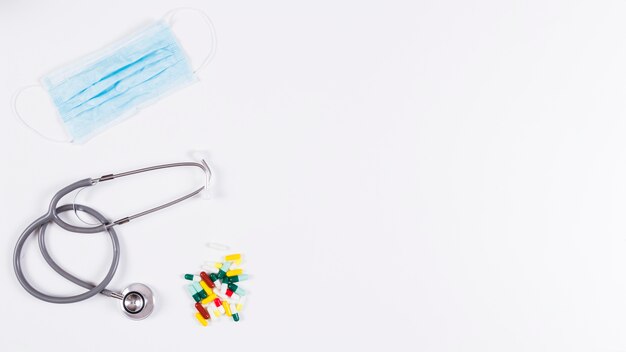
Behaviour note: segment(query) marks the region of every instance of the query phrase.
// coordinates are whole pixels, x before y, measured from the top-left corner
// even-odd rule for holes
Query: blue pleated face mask
[[[192,67],[186,54],[166,21],[158,21],[123,40],[97,53],[49,73],[41,79],[41,85],[47,91],[72,142],[83,143],[96,134],[134,114],[142,107],[152,103],[167,94],[196,81],[195,71]]]

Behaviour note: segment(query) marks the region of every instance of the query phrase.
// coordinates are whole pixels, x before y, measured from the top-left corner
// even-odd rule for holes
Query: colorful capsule
[[[243,273],[243,269],[233,269],[235,270],[231,270],[227,271],[226,276],[229,277],[237,276],[242,274]]]
[[[207,272],[202,271],[200,274],[201,280],[207,284],[210,288],[215,288],[215,284],[214,283],[211,279],[206,273]]]
[[[238,311],[239,311],[235,305],[231,303],[231,311],[232,317],[235,322],[238,322],[239,320],[239,316]]]
[[[241,254],[230,254],[225,256],[225,261],[236,261],[241,259]]]
[[[248,279],[248,275],[246,274],[242,274],[240,275],[233,276],[229,277],[226,277],[224,280],[225,283],[234,283],[246,280]]]
[[[201,303],[197,303],[196,302],[195,307],[205,320],[206,319],[210,319],[209,313],[207,311],[203,306]]]
[[[194,281],[192,285],[198,294],[201,300],[207,297],[208,295],[204,290],[199,283],[199,282]]]
[[[223,305],[227,316],[232,316],[231,310],[230,308],[230,304],[227,302],[226,301]]]
[[[246,296],[242,296],[236,305],[236,309],[238,312],[242,311],[242,309],[244,305],[246,298]]]
[[[228,272],[230,267],[232,264],[232,262],[225,262],[221,267],[218,272],[217,277],[219,279],[221,279],[227,276],[227,272]]]
[[[213,273],[209,274],[210,279],[213,281],[217,289],[218,287],[218,290],[221,286],[221,282],[218,277],[217,274]]]
[[[191,284],[187,286],[187,288],[189,292],[193,298],[196,302],[200,302],[201,299],[199,295],[196,290],[192,284]]]
[[[195,281],[200,281],[200,277],[196,275],[190,274],[185,274],[184,277],[186,280]]]
[[[212,290],[204,281],[199,281],[200,285],[202,288],[207,294],[207,295],[211,295],[213,291]]]
[[[219,298],[215,298],[215,301],[214,299],[213,303],[215,306],[220,312],[220,313],[225,314],[225,310],[223,306],[222,302]]]
[[[238,301],[240,297],[240,296],[235,293],[229,289],[227,289],[225,293],[226,296],[235,301]]]
[[[207,320],[206,320],[199,312],[195,314],[196,319],[204,326],[207,326],[208,324]]]
[[[212,311],[215,318],[217,318],[221,316],[222,314],[220,311],[213,302],[208,306]]]
[[[241,296],[243,296],[246,294],[245,290],[238,286],[234,284],[228,284],[228,289]]]

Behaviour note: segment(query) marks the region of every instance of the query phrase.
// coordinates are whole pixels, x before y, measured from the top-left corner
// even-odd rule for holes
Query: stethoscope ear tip
[[[134,283],[126,287],[122,292],[122,298],[120,302],[121,306],[121,309],[127,317],[133,320],[141,320],[147,318],[153,311],[155,302],[155,298],[151,289],[146,285],[139,283]]]

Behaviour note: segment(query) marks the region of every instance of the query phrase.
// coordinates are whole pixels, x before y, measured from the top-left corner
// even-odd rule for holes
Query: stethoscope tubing
[[[57,223],[58,214],[63,212],[70,211],[75,209],[86,213],[92,216],[103,224],[102,227],[110,221],[106,217],[94,209],[84,205],[76,204],[67,204],[50,210],[47,214],[37,219],[27,227],[18,239],[14,252],[13,261],[14,269],[17,279],[25,290],[33,296],[46,302],[62,304],[79,302],[94,296],[99,293],[103,294],[110,297],[115,297],[114,293],[106,288],[113,278],[116,272],[119,263],[120,255],[120,249],[118,237],[113,227],[109,227],[105,229],[111,238],[113,253],[113,257],[107,274],[99,284],[95,285],[80,279],[74,276],[59,266],[50,255],[47,249],[45,241],[45,230],[49,223]],[[74,283],[87,289],[87,292],[72,296],[56,296],[47,294],[40,291],[35,288],[29,283],[24,274],[21,263],[21,253],[26,240],[35,233],[38,233],[39,248],[46,262],[61,276]],[[72,231],[86,234],[94,232],[80,231]]]

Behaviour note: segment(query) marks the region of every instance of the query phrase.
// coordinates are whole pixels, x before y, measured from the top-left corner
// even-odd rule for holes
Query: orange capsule
[[[198,311],[204,319],[210,319],[210,317],[208,311],[203,307],[201,303],[199,303],[199,302],[195,304],[195,306]]]
[[[207,272],[202,271],[200,274],[201,279],[211,288],[215,288],[215,284],[214,283],[206,273]]]

